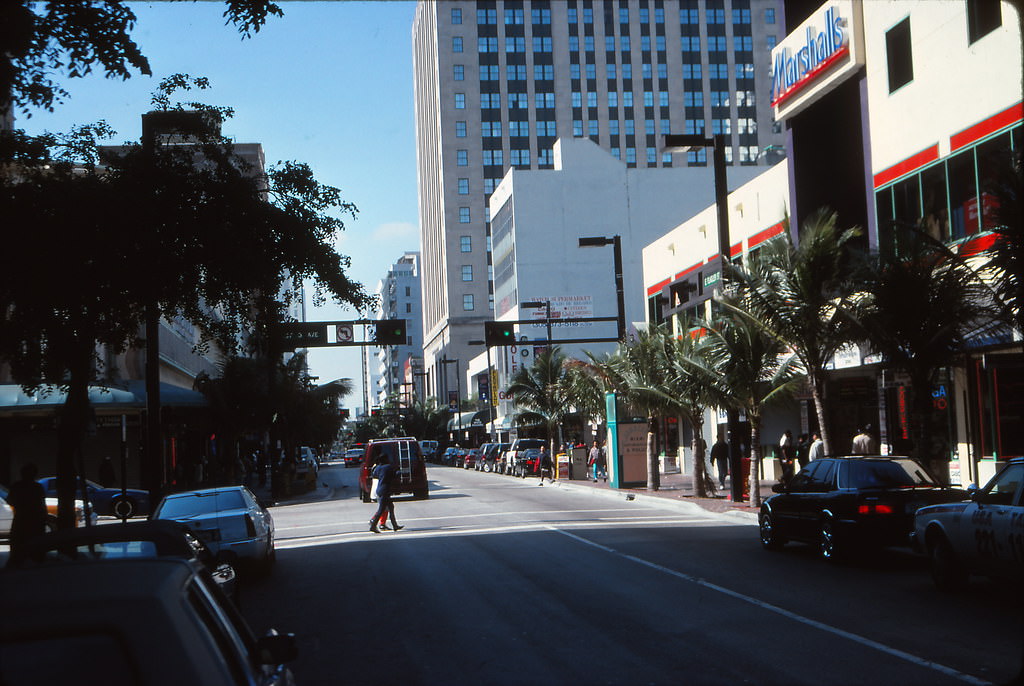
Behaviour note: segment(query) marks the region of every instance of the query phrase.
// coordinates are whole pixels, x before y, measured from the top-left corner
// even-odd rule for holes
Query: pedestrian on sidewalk
[[[403,526],[398,525],[395,515],[394,506],[391,495],[391,483],[394,474],[394,470],[387,455],[383,453],[377,456],[376,464],[371,473],[371,477],[377,481],[376,495],[378,502],[378,509],[369,523],[369,530],[374,533],[380,533],[378,522],[381,528],[387,530],[386,522],[389,515],[394,531],[402,530]]]
[[[601,453],[599,441],[594,440],[588,455],[588,466],[590,469],[590,475],[595,483],[597,482],[599,477],[599,470],[598,463]]]
[[[808,454],[809,461],[814,461],[823,457],[824,457],[824,445],[819,433],[812,433],[812,440]]]
[[[781,481],[788,485],[794,474],[795,450],[791,430],[787,429],[779,440],[779,457],[782,467],[782,476]]]
[[[876,454],[876,450],[872,436],[870,435],[871,425],[869,424],[860,430],[859,433],[853,438],[851,450],[852,454],[859,455],[867,455]]]
[[[37,482],[38,471],[34,463],[27,463],[21,468],[19,481],[12,483],[8,492],[7,502],[13,511],[13,516],[10,532],[10,551],[7,564],[10,567],[20,566],[30,558],[26,548],[31,539],[46,532],[47,512],[44,487]]]
[[[549,482],[553,482],[552,469],[552,461],[546,445],[542,445],[540,448],[540,454],[538,460],[538,470],[540,477],[538,485],[543,486],[545,473],[548,475]]]
[[[717,466],[717,471],[719,487],[724,489],[724,481],[729,472],[729,449],[723,435],[719,433],[715,442],[711,449],[711,462]]]
[[[806,467],[809,461],[809,454],[810,442],[807,434],[800,434],[798,438],[795,450],[796,459],[800,469]]]

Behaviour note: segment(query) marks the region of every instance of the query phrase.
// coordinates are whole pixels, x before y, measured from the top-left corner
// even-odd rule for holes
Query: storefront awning
[[[448,423],[448,431],[465,430],[473,428],[478,428],[486,430],[489,419],[489,413],[486,409],[481,411],[467,412],[460,413],[458,417],[452,417]]]
[[[0,385],[0,416],[31,415],[49,415],[56,411],[67,400],[67,393],[57,386],[45,385],[32,394],[26,394],[21,386],[12,384]],[[89,386],[88,395],[90,403],[98,414],[110,414],[121,412],[137,413],[145,409],[147,400],[144,380],[127,381],[126,387]],[[160,383],[160,404],[164,407],[202,407],[208,404],[205,396],[196,391],[165,383]]]

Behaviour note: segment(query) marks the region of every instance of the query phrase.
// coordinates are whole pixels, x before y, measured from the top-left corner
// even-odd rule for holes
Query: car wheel
[[[834,520],[830,517],[825,517],[821,523],[819,545],[819,553],[822,558],[830,562],[839,562],[844,551],[836,531]]]
[[[765,550],[780,550],[787,541],[780,537],[776,528],[772,515],[769,513],[762,513],[759,518],[760,541]]]
[[[137,512],[137,507],[134,501],[130,498],[126,498],[116,497],[111,504],[111,513],[120,518],[132,518]]]
[[[968,580],[968,572],[958,560],[946,537],[940,534],[933,537],[933,541],[929,541],[930,572],[935,585],[939,590],[947,592],[955,592],[964,588]]]

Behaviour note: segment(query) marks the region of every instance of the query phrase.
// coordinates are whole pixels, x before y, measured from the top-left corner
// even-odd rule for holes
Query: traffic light
[[[489,346],[502,346],[513,345],[516,343],[514,327],[514,323],[509,322],[489,321],[485,321],[485,343]]]
[[[402,319],[384,319],[376,322],[375,328],[374,343],[381,345],[405,345],[407,341],[406,324],[406,320]]]

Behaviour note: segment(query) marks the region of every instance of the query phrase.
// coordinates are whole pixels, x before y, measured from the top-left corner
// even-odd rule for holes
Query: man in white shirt
[[[812,442],[809,448],[809,454],[808,452],[809,461],[813,461],[824,457],[824,447],[822,439],[818,433],[812,433]]]

